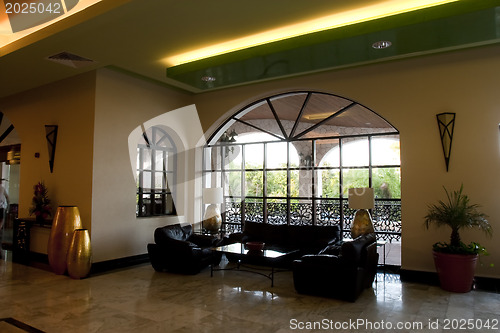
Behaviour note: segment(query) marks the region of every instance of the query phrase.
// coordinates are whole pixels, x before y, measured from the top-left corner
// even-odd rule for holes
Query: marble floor
[[[459,332],[492,332],[500,330],[500,294],[476,291],[464,294],[454,294],[446,292],[435,286],[421,284],[401,282],[398,275],[379,273],[372,289],[367,289],[354,304],[337,300],[296,294],[294,290],[291,272],[276,273],[275,286],[271,287],[270,280],[258,275],[234,271],[214,272],[214,277],[210,278],[210,268],[197,275],[187,276],[155,272],[149,263],[98,275],[82,280],[73,280],[66,276],[58,276],[46,270],[12,263],[2,258],[0,262],[0,318],[13,318],[45,332],[135,332],[265,332],[386,332],[454,332],[453,326],[469,319],[465,324],[472,327]],[[398,329],[397,324],[407,328]],[[444,326],[448,323],[449,330]]]

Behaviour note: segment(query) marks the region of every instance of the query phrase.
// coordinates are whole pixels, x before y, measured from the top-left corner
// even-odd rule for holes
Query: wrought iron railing
[[[350,233],[351,224],[355,211],[349,208],[347,200],[335,199],[319,199],[313,204],[311,201],[307,202],[265,202],[266,210],[264,210],[264,201],[235,202],[229,201],[225,202],[223,229],[228,233],[241,231],[242,221],[250,221],[262,223],[277,224],[304,225],[340,225],[344,237],[348,238]],[[401,240],[401,199],[376,199],[375,208],[371,211],[374,224],[375,231],[379,240],[384,240],[392,242]]]

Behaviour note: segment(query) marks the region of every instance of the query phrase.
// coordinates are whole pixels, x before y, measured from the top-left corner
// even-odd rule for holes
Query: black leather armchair
[[[316,255],[306,255],[293,263],[293,274],[294,284],[296,291],[302,294],[310,294],[341,299],[348,301],[354,302],[365,288],[371,287],[377,270],[378,257],[375,234],[360,235],[356,240],[344,242],[339,246],[329,246]]]
[[[150,260],[153,267],[156,271],[167,271],[175,273],[192,274],[197,274],[202,269],[212,263],[219,264],[221,257],[213,254],[211,248],[218,245],[218,238],[211,236],[194,234],[191,225],[182,226],[179,224],[156,228],[154,235],[155,244],[151,243],[147,246]]]

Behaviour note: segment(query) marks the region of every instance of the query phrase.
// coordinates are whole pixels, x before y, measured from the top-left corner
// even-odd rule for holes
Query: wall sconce
[[[436,115],[439,129],[441,142],[446,165],[446,171],[448,171],[451,152],[452,143],[456,114],[454,113],[441,113]]]
[[[58,126],[56,125],[45,125],[46,138],[48,147],[49,163],[50,171],[52,174],[53,170],[54,162],[56,147],[57,136]]]

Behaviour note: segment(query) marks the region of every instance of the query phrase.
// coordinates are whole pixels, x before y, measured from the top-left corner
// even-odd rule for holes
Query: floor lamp
[[[351,230],[351,235],[353,239],[354,239],[361,235],[369,233],[374,233],[374,229],[372,219],[368,210],[369,209],[373,209],[375,205],[374,196],[374,188],[350,188],[348,192],[349,196],[349,207],[352,209],[357,209],[352,225]]]
[[[203,188],[203,200],[204,204],[208,204],[208,207],[206,207],[203,223],[203,227],[210,232],[218,232],[221,226],[222,222],[221,213],[218,204],[223,203],[223,188]]]

